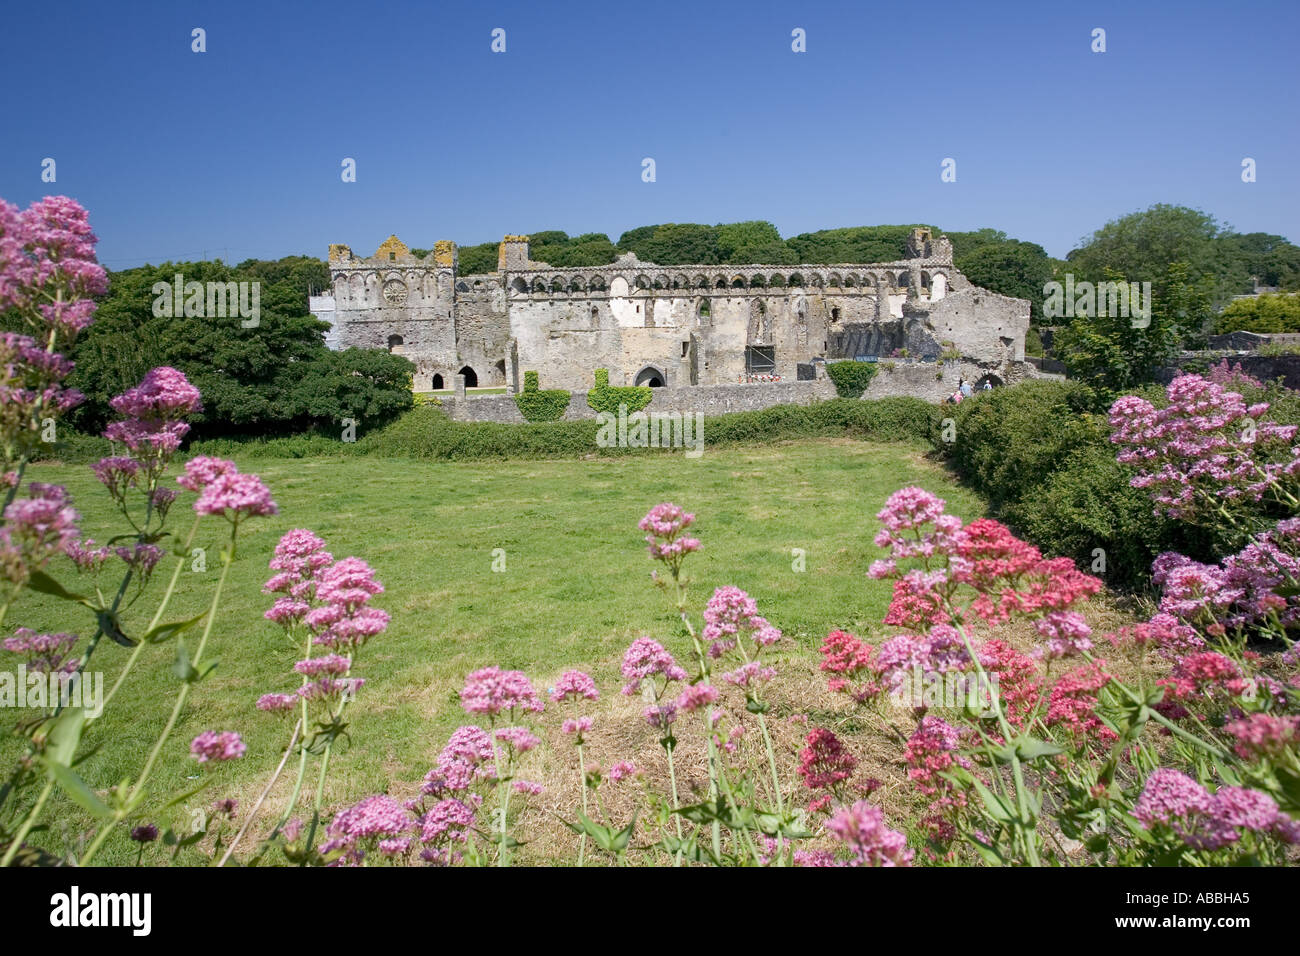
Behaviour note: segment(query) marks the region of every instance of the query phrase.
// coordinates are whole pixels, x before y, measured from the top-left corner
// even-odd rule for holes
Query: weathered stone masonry
[[[657,266],[628,253],[607,266],[559,269],[530,260],[527,236],[505,236],[495,274],[458,276],[455,243],[440,240],[426,259],[419,259],[393,235],[369,258],[356,257],[346,245],[330,245],[329,256],[340,345],[392,349],[416,363],[415,390],[451,388],[455,374],[465,374],[468,385],[521,387],[524,371],[537,370],[543,388],[590,389],[596,367],[609,369],[611,384],[644,384],[674,387],[734,384],[759,373],[794,381],[799,363],[888,355],[903,348],[910,357],[957,361],[969,377],[1009,381],[1033,373],[1024,362],[1024,339],[1029,323],[1029,303],[975,287],[953,266],[951,242],[919,228],[910,236],[906,260],[862,265],[738,266]]]

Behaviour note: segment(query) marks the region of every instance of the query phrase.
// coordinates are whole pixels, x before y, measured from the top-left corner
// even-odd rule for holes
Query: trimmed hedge
[[[863,393],[876,373],[877,369],[876,363],[849,361],[842,361],[827,364],[826,368],[827,374],[834,384],[838,395],[843,398],[859,398]]]
[[[570,403],[571,393],[567,390],[539,390],[539,374],[535,371],[526,371],[524,377],[524,391],[514,397],[515,403],[526,421],[532,423],[557,421],[563,416]]]
[[[595,387],[587,393],[587,404],[595,411],[617,415],[621,405],[626,405],[628,414],[643,410],[650,404],[653,396],[653,390],[646,386],[610,386],[608,369],[595,369]]]

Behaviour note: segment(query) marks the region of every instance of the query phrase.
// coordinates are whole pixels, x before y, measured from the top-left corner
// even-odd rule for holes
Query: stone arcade
[[[951,241],[917,228],[908,240],[907,259],[888,263],[780,266],[657,266],[628,253],[604,267],[556,268],[530,260],[527,236],[506,236],[500,245],[497,272],[480,275],[458,275],[456,244],[443,240],[422,260],[393,235],[369,258],[356,257],[346,244],[329,247],[337,335],[341,347],[387,348],[415,362],[415,390],[451,388],[455,374],[464,375],[468,386],[504,386],[518,392],[525,371],[537,370],[543,388],[587,390],[597,367],[609,369],[611,383],[670,387],[734,384],[759,376],[806,377],[814,359],[886,358],[901,348],[913,359],[958,361],[967,376],[1003,382],[1034,374],[1024,360],[1024,338],[1029,325],[1029,303],[976,287],[953,267]]]

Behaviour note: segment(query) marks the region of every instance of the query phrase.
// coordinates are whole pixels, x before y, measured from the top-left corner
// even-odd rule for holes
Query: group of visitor
[[[964,399],[969,398],[973,395],[974,389],[972,385],[963,378],[959,378],[959,388],[951,395],[945,399],[945,403],[956,404],[960,404]],[[991,381],[986,379],[979,390],[987,392],[992,390],[992,385]]]

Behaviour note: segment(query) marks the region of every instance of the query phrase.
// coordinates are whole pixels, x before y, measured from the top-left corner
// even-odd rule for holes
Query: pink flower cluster
[[[665,502],[654,507],[639,523],[640,530],[648,532],[646,540],[651,558],[668,563],[675,573],[685,555],[699,550],[700,542],[696,538],[683,536],[682,532],[694,522],[695,516],[673,504]]]
[[[0,199],[0,311],[12,308],[35,314],[69,340],[90,324],[96,307],[93,299],[108,290],[107,274],[95,259],[94,247],[97,241],[89,225],[86,211],[76,201],[64,196],[45,197],[22,211]]]
[[[1213,850],[1225,847],[1240,840],[1243,832],[1272,836],[1287,844],[1300,843],[1300,824],[1281,811],[1272,797],[1260,791],[1236,786],[1222,786],[1212,795],[1196,781],[1182,772],[1160,767],[1149,775],[1134,808],[1133,816],[1148,829],[1159,826],[1167,827],[1187,845],[1196,849]]]
[[[300,622],[310,609],[310,602],[316,595],[316,576],[324,568],[333,563],[333,557],[325,548],[325,542],[311,531],[304,529],[295,529],[285,533],[277,544],[269,567],[276,572],[263,586],[263,593],[283,594],[263,616],[267,619],[287,627]]]
[[[383,586],[375,577],[375,572],[363,559],[348,557],[329,565],[315,577],[315,600],[319,603],[304,615],[303,619],[311,633],[315,644],[331,648],[360,647],[387,628],[390,618],[387,612],[367,606],[371,597],[384,592]]]
[[[569,700],[589,700],[594,701],[599,698],[599,693],[593,679],[584,672],[573,669],[564,671],[550,692],[551,699],[557,703]]]
[[[247,749],[239,733],[231,731],[219,732],[208,730],[194,738],[190,746],[191,753],[200,764],[212,761],[228,761],[242,757]]]
[[[4,639],[3,646],[6,650],[26,656],[27,670],[44,673],[74,673],[78,667],[78,660],[69,656],[69,652],[78,640],[78,635],[66,633],[39,633],[29,628],[19,627],[12,636]]]
[[[1300,459],[1289,447],[1297,428],[1266,421],[1267,402],[1247,407],[1241,395],[1199,375],[1181,375],[1167,387],[1168,406],[1159,410],[1143,398],[1128,395],[1117,400],[1110,409],[1111,441],[1120,447],[1116,459],[1139,469],[1130,485],[1147,490],[1160,510],[1174,518],[1193,519],[1223,502],[1260,499],[1271,486],[1300,472]]]
[[[184,474],[177,478],[177,483],[188,490],[198,492],[199,496],[193,508],[199,515],[216,515],[236,523],[246,517],[275,515],[279,511],[269,492],[258,476],[241,474],[233,462],[200,455],[186,463]]]
[[[778,641],[782,633],[758,613],[756,601],[744,591],[732,585],[717,588],[704,609],[705,626],[703,630],[703,638],[710,643],[708,655],[715,659],[736,648],[738,640],[748,637],[753,643],[755,652]]]
[[[908,848],[904,835],[885,825],[883,811],[865,801],[858,801],[850,806],[839,808],[825,825],[829,834],[848,849],[851,855],[848,866],[879,866],[886,867],[909,866],[915,854]]]
[[[145,474],[160,475],[163,466],[177,450],[191,427],[183,419],[202,410],[200,393],[179,370],[164,366],[151,369],[139,384],[111,400],[109,405],[122,416],[122,420],[109,424],[103,436],[113,442],[121,442],[139,462]]]
[[[488,715],[492,718],[506,712],[513,718],[516,713],[541,712],[546,706],[523,671],[505,670],[492,666],[471,672],[467,677],[460,695],[460,703],[467,713]]]
[[[319,848],[322,855],[342,852],[332,865],[347,863],[359,864],[372,848],[387,856],[403,855],[410,847],[410,840],[404,837],[416,828],[402,804],[388,796],[382,794],[365,798],[358,803],[337,813],[327,828],[328,839]]]
[[[659,643],[648,637],[642,637],[633,641],[624,654],[621,671],[623,676],[627,682],[622,689],[623,694],[631,696],[639,692],[643,682],[662,676],[666,683],[687,679],[687,672],[679,666],[671,654]]]
[[[77,539],[76,523],[80,517],[72,506],[64,487],[35,482],[28,485],[29,497],[16,499],[3,511],[4,526],[0,531],[0,571],[11,583],[24,585],[32,573],[43,570],[53,556],[65,552]]]
[[[852,777],[858,763],[857,759],[847,750],[836,734],[826,728],[816,728],[807,735],[806,745],[801,751],[797,770],[807,788],[814,790],[832,790]]]

